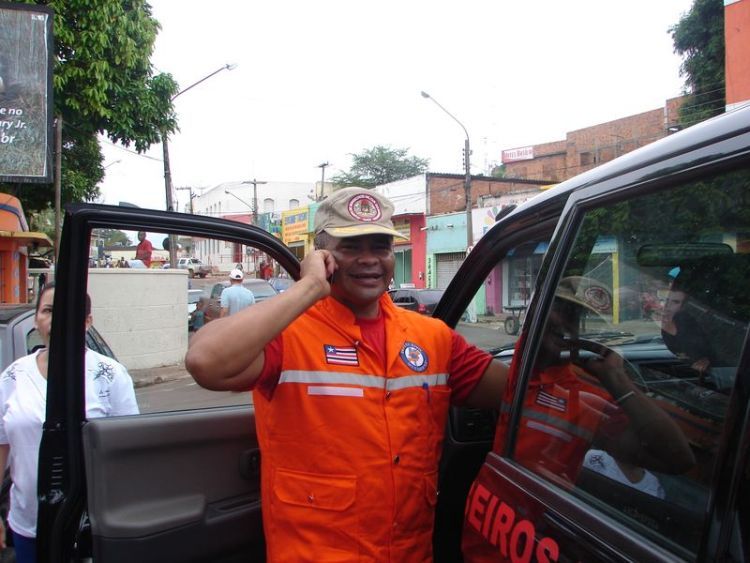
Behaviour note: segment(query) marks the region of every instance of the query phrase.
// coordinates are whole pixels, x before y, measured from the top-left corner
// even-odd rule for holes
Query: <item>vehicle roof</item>
[[[276,289],[273,286],[269,281],[263,279],[253,278],[247,278],[242,280],[242,285],[246,287],[250,286],[267,288],[274,293],[277,293]],[[223,280],[216,283],[228,288],[231,284],[229,280]]]
[[[434,288],[394,288],[387,291],[391,293],[400,291],[418,293],[444,293],[445,291],[444,289]]]
[[[5,324],[27,312],[34,309],[34,305],[30,304],[0,304],[0,324]]]

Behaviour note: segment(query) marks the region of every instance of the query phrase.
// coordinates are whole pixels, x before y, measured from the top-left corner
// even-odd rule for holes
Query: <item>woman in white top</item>
[[[4,468],[9,461],[12,482],[8,520],[13,537],[17,563],[36,562],[37,489],[38,455],[46,409],[48,354],[54,295],[54,284],[47,284],[40,293],[35,314],[35,326],[45,347],[16,361],[0,374],[0,467]],[[87,349],[85,358],[86,376],[86,418],[135,414],[139,413],[132,381],[124,366],[112,359]],[[92,325],[90,297],[86,295],[86,330]],[[0,541],[4,549],[5,531],[0,519]]]

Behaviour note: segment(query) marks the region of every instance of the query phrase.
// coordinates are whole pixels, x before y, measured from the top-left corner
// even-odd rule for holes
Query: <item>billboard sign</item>
[[[52,10],[44,6],[0,2],[0,181],[50,183],[52,179],[52,67],[53,59]]]
[[[501,160],[503,164],[523,160],[529,160],[534,158],[534,146],[526,146],[528,147],[514,148],[516,149],[503,150]]]

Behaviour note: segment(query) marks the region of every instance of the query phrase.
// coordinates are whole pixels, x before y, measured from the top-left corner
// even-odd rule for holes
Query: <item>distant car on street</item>
[[[178,259],[177,268],[180,269],[187,269],[189,277],[192,278],[197,277],[204,278],[211,273],[211,267],[207,265],[203,264],[201,260],[193,257],[194,258],[182,258]]]
[[[230,286],[230,281],[223,281],[217,283],[212,286],[209,294],[208,304],[205,311],[205,323],[220,317],[221,311],[221,294],[224,289]],[[256,304],[263,301],[278,294],[278,293],[267,280],[252,278],[243,280],[242,285],[253,293]]]
[[[400,288],[387,291],[389,295],[396,306],[418,312],[419,314],[431,315],[443,295],[444,290],[439,289]]]
[[[295,282],[293,279],[285,277],[273,277],[268,280],[271,285],[277,292],[281,293],[290,288]]]

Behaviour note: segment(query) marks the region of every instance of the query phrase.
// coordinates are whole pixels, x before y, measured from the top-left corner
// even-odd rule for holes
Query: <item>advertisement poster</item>
[[[0,181],[48,183],[52,181],[52,48],[53,44],[52,29],[53,15],[51,9],[39,5],[11,4],[0,2]]]

